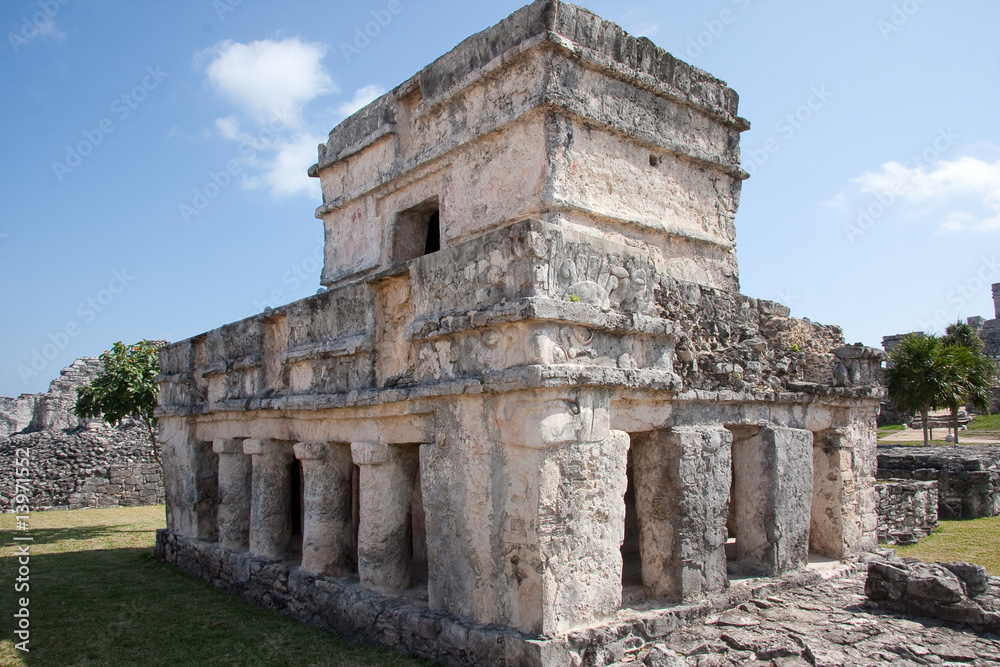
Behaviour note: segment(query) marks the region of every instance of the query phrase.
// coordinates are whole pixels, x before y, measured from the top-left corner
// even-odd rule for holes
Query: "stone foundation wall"
[[[964,445],[959,447],[938,447],[924,448],[902,447],[879,447],[877,479],[882,480],[938,481],[938,516],[942,519],[967,519],[1000,515],[1000,446],[972,446]]]
[[[860,571],[861,565],[847,564],[834,571],[802,570],[776,578],[748,580],[734,585],[722,592],[690,604],[679,604],[663,608],[626,609],[601,624],[547,636],[530,635],[427,609],[426,589],[414,588],[392,595],[382,595],[362,587],[357,579],[310,575],[295,562],[275,562],[253,557],[245,550],[229,549],[162,529],[158,532],[154,557],[162,562],[170,563],[226,591],[284,615],[365,644],[383,645],[457,667],[542,667],[548,665],[575,665],[581,667],[599,667],[620,663],[626,652],[633,654],[650,647],[663,638],[711,614],[728,610],[748,601],[773,596],[783,590],[816,584],[823,580]]]
[[[161,470],[152,453],[148,436],[142,427],[131,425],[118,428],[104,427],[95,431],[65,432],[39,431],[0,439],[0,504],[4,511],[12,511],[15,497],[22,490],[15,487],[15,479],[28,479],[31,510],[151,505],[165,503]],[[15,459],[24,459],[18,452],[27,451],[29,463],[27,478],[15,469]]]
[[[878,516],[878,538],[880,543],[895,544],[909,544],[928,536],[938,525],[938,485],[937,481],[915,482],[899,482],[887,481],[876,485],[876,497]]]
[[[966,563],[924,563],[908,559],[895,559],[870,563],[865,591],[870,600],[887,609],[912,615],[965,625],[981,631],[1000,633],[1000,578],[990,577],[983,566]]]

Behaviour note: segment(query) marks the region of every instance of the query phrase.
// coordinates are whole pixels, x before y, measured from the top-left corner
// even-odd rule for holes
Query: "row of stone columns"
[[[514,481],[506,492],[510,526],[530,527],[523,540],[513,527],[502,533],[513,574],[497,578],[498,587],[511,586],[509,617],[494,617],[463,600],[478,584],[431,597],[434,608],[460,611],[531,632],[551,632],[581,619],[596,619],[618,607],[621,595],[620,547],[624,526],[624,461],[631,448],[643,586],[649,599],[684,601],[722,590],[727,584],[726,537],[736,536],[736,563],[743,573],[773,576],[804,566],[808,559],[811,515],[831,515],[844,501],[835,488],[813,491],[814,435],[809,431],[773,426],[728,428],[715,424],[679,427],[627,436],[620,432],[594,433],[592,440],[524,448],[516,445],[518,465],[508,464]],[[288,558],[291,538],[292,472],[296,460],[302,465],[302,569],[316,575],[345,576],[356,571],[363,587],[386,593],[410,587],[412,546],[411,503],[420,472],[419,446],[376,443],[292,442],[262,439],[226,439],[213,442],[218,458],[218,541],[226,549],[248,549],[253,556],[268,559]],[[463,510],[432,504],[428,521],[436,550],[477,536],[449,533],[441,513]],[[850,436],[816,438],[831,468],[843,468],[840,458]],[[834,550],[842,532],[840,523],[831,521],[826,540]],[[441,483],[434,466],[427,471],[431,494]],[[433,577],[446,576],[438,563]],[[814,506],[816,497],[831,508]],[[490,530],[466,524],[468,530]]]
[[[730,430],[718,424],[677,428],[634,435],[631,441],[643,586],[648,598],[683,601],[721,590],[728,584],[728,569],[733,564],[741,573],[774,576],[807,565],[813,493],[813,435],[810,431],[770,426]],[[727,536],[736,537],[736,563],[728,563],[725,550]]]
[[[223,548],[246,549],[254,556],[278,561],[290,555],[293,499],[292,467],[297,459],[302,465],[302,569],[316,575],[345,576],[357,568],[363,586],[383,592],[405,589],[410,586],[411,532],[411,499],[419,467],[418,447],[369,443],[290,442],[262,439],[217,439],[212,446],[218,457],[218,541]],[[360,467],[359,497],[360,523],[355,541],[352,476],[354,464]]]

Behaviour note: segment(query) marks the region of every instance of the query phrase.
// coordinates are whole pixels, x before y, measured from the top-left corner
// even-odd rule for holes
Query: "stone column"
[[[495,588],[499,606],[494,620],[527,633],[555,633],[612,616],[622,604],[622,568],[621,547],[624,537],[625,502],[628,437],[623,431],[610,431],[610,396],[604,391],[580,391],[559,395],[501,397],[495,406],[492,438],[497,444],[494,490],[497,496],[489,501],[499,525],[494,536],[484,534],[490,526],[480,526],[472,542],[491,540],[496,570]]]
[[[809,431],[773,426],[767,426],[750,437],[736,439],[732,445],[733,494],[733,517],[730,523],[736,532],[737,567],[742,573],[773,576],[801,568],[808,563],[810,518],[813,495],[813,434]]]
[[[288,556],[290,546],[292,493],[290,464],[293,460],[293,449],[288,444],[268,439],[247,439],[244,443],[244,452],[252,457],[252,493],[250,517],[249,550],[253,556],[277,561]]]
[[[873,419],[855,421],[850,427],[824,430],[814,434],[814,482],[810,529],[810,551],[828,557],[840,559],[876,548],[877,517],[874,497],[876,464],[876,430]]]
[[[219,457],[218,474],[219,506],[217,516],[219,545],[225,548],[236,549],[249,549],[249,539],[251,504],[251,457],[245,454],[242,441],[235,439],[216,439],[213,444],[213,450]]]
[[[414,482],[418,467],[418,450],[414,447],[376,443],[352,443],[351,450],[354,463],[360,465],[360,524],[358,534],[358,570],[361,584],[366,588],[380,592],[392,592],[406,589],[410,587],[412,548],[410,537],[411,504]]]
[[[216,539],[217,481],[217,458],[212,451],[212,443],[196,440],[191,425],[177,418],[165,418],[161,424],[160,446],[163,464],[168,527],[176,533],[194,538],[212,541]]]
[[[301,568],[310,574],[344,576],[352,571],[356,553],[352,516],[352,475],[353,469],[351,449],[348,445],[322,442],[302,442],[294,446],[295,456],[301,461],[303,470],[303,496],[304,512],[302,557]]]
[[[732,434],[720,424],[676,428],[637,435],[632,441],[633,469],[639,530],[643,586],[648,597],[670,601],[682,601],[725,589],[728,582],[725,548],[731,473]]]

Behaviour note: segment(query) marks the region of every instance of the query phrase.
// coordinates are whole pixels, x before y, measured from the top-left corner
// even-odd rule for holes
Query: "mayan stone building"
[[[745,173],[740,167],[739,137],[749,124],[737,115],[737,95],[722,82],[573,4],[540,0],[465,42],[334,129],[309,173],[321,180],[326,248],[323,293],[167,347],[161,353],[161,419],[168,528],[159,534],[157,555],[249,599],[356,639],[393,645],[452,664],[501,665],[596,664],[602,628],[639,628],[646,638],[667,631],[669,610],[726,590],[731,578],[774,577],[805,568],[811,554],[844,560],[875,547],[874,452],[882,352],[843,344],[841,329],[790,318],[787,307],[739,294],[734,218]]]

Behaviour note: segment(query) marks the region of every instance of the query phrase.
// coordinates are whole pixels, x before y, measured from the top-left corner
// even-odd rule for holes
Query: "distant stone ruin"
[[[936,481],[938,497],[936,503],[939,519],[970,519],[1000,515],[1000,445],[964,445],[947,447],[878,446],[878,480],[918,482]]]
[[[42,394],[23,394],[16,398],[0,397],[0,507],[11,512],[18,492],[15,480],[26,478],[15,471],[18,450],[26,452],[31,463],[24,487],[30,490],[29,505],[32,510],[69,509],[160,504],[164,502],[162,471],[153,454],[149,436],[144,427],[128,422],[117,428],[77,417],[73,412],[77,388],[89,384],[100,372],[102,365],[98,357],[85,357],[76,360],[50,383],[49,392]]]
[[[47,393],[39,394],[23,394],[16,398],[0,397],[0,438],[27,431],[57,430],[79,428],[87,424],[87,420],[82,420],[75,416],[73,409],[76,399],[76,388],[89,384],[100,371],[102,366],[98,357],[84,357],[74,361],[71,365],[61,371],[59,377],[52,381]]]
[[[995,310],[995,318],[988,320],[980,316],[971,317],[967,318],[967,324],[974,329],[983,342],[985,353],[1000,362],[1000,283],[992,284],[992,293]],[[903,423],[908,416],[900,412],[890,401],[886,400],[882,403],[879,421],[879,425]],[[908,334],[895,334],[883,337],[883,348],[886,354],[890,354]],[[998,377],[998,385],[992,389],[992,401],[990,412],[994,414],[1000,412],[1000,377]],[[919,334],[924,332],[913,332]]]
[[[704,599],[806,569],[810,556],[849,560],[876,548],[875,449],[881,351],[844,344],[841,329],[790,318],[787,307],[739,294],[734,218],[745,173],[740,167],[739,137],[750,125],[737,114],[737,95],[722,82],[581,8],[551,0],[540,0],[463,43],[334,129],[309,173],[321,180],[326,248],[323,293],[163,348],[159,399],[169,526],[158,534],[156,555],[248,599],[361,641],[388,644],[453,665],[605,665],[609,637],[641,645],[710,610]]]

